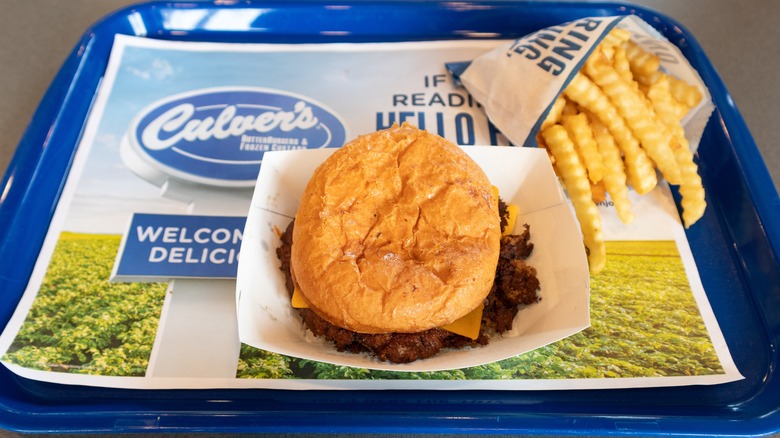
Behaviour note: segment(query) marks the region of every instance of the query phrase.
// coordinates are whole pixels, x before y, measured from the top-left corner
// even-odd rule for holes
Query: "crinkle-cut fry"
[[[658,80],[666,74],[659,70],[648,76],[639,75],[633,74],[634,81],[641,87],[645,87],[646,88],[653,84]]]
[[[561,177],[561,173],[559,169],[558,168],[557,164],[555,164],[553,163],[552,165],[555,175],[559,177],[559,178]],[[553,157],[552,156],[552,154],[548,152],[549,156]]]
[[[566,99],[561,95],[555,101],[550,109],[546,118],[543,122],[541,126],[540,131],[560,121],[564,108],[566,104]]]
[[[549,127],[542,132],[545,141],[556,160],[557,167],[569,195],[582,231],[584,243],[588,251],[588,258],[591,273],[598,273],[603,269],[606,263],[606,249],[603,235],[601,218],[592,197],[591,187],[584,168],[564,127],[557,124]]]
[[[698,168],[693,159],[693,155],[687,141],[683,135],[675,134],[673,138],[680,143],[675,149],[675,156],[679,163],[682,175],[682,180],[679,188],[679,192],[682,198],[681,203],[683,210],[682,216],[685,227],[688,228],[696,222],[703,216],[706,206],[705,193],[700,175],[698,173]]]
[[[660,58],[654,54],[646,51],[634,42],[629,40],[622,43],[628,59],[631,71],[636,76],[643,76],[648,77],[660,69]]]
[[[630,39],[631,35],[630,31],[623,29],[618,28],[614,28],[607,33],[599,44],[600,46],[604,47],[608,47],[620,45]]]
[[[591,182],[591,186],[592,198],[593,202],[597,204],[606,201],[606,188],[603,180],[602,180],[595,184]]]
[[[625,225],[634,221],[634,215],[631,209],[631,202],[628,196],[627,177],[624,170],[624,166],[620,151],[608,129],[601,121],[589,114],[590,121],[595,139],[604,162],[605,172],[602,182],[603,182],[606,190],[610,195],[619,218]]]
[[[706,208],[705,191],[696,165],[682,126],[675,111],[676,102],[671,95],[667,80],[663,79],[651,87],[648,96],[655,109],[656,113],[673,135],[674,147],[674,154],[680,168],[682,179],[679,188],[683,210],[682,216],[686,229],[692,225],[701,218]]]
[[[579,110],[576,103],[566,98],[565,104],[562,110],[560,122],[566,119],[579,113]]]
[[[670,144],[671,136],[646,102],[645,98],[639,91],[623,80],[611,65],[601,63],[597,65],[586,66],[586,73],[604,92],[617,109],[626,122],[669,183],[674,184],[679,184],[681,179],[680,170]]]
[[[610,63],[614,61],[615,52],[615,48],[614,46],[612,47],[600,47],[599,50],[600,54],[599,58],[602,60],[606,62],[610,62]]]
[[[594,49],[585,61],[580,71],[586,71],[590,68],[593,68],[596,64],[601,63],[611,63],[612,59],[604,52],[604,48],[599,45]]]
[[[702,99],[703,96],[699,88],[680,79],[670,75],[666,75],[669,81],[671,93],[675,100],[681,102],[690,108],[696,107]]]
[[[648,98],[651,102],[658,116],[667,124],[672,123],[668,120],[663,120],[665,118],[672,117],[677,123],[686,116],[690,109],[684,104],[674,99],[671,95],[669,77],[663,74],[657,81],[648,87],[645,93]]]
[[[558,176],[558,172],[556,166],[555,158],[550,151],[542,135],[543,130],[539,130],[536,135],[537,144],[539,148],[544,148],[547,154],[554,171]]]
[[[619,46],[615,46],[614,52],[613,63],[615,69],[625,81],[631,84],[636,87],[637,85],[635,81],[631,72],[629,63],[626,55],[625,50],[622,45],[617,45]]]
[[[546,144],[544,144],[544,141],[541,135],[541,131],[538,131],[536,135],[537,146],[541,148],[546,148]]]
[[[648,193],[657,185],[656,173],[653,164],[616,109],[601,89],[582,73],[576,73],[573,79],[564,91],[565,96],[572,100],[593,114],[608,128],[624,155],[627,174],[634,190],[641,195]]]
[[[588,177],[593,184],[597,183],[602,180],[604,173],[604,168],[603,161],[586,116],[583,112],[563,118],[563,123],[587,171]]]

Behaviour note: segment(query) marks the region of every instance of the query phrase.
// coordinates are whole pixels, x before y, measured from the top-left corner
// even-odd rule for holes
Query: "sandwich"
[[[405,124],[358,137],[333,153],[315,171],[302,196],[295,219],[281,236],[281,245],[277,250],[292,306],[296,308],[307,330],[333,344],[337,350],[358,353],[367,352],[386,362],[405,363],[429,357],[446,348],[474,347],[487,344],[490,337],[509,330],[520,306],[538,301],[539,284],[535,270],[524,262],[533,249],[527,224],[520,234],[510,234],[511,209],[501,200],[483,170],[460,148],[441,137]]]

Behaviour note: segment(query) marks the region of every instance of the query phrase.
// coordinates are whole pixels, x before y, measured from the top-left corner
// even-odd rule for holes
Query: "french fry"
[[[564,108],[566,104],[566,99],[562,96],[558,96],[558,97],[552,106],[546,118],[543,122],[541,126],[540,131],[545,129],[550,126],[560,121]]]
[[[682,216],[686,229],[701,218],[706,208],[705,193],[700,176],[683,129],[679,122],[678,103],[672,96],[667,78],[663,78],[650,87],[647,95],[660,119],[665,123],[667,129],[672,133],[674,143],[674,154],[681,171],[681,181],[679,189],[682,198],[681,202],[683,209]]]
[[[640,90],[644,91],[645,93],[649,86],[655,83],[655,82],[665,75],[662,71],[657,71],[649,76],[642,76],[634,75],[633,78],[635,82],[639,85]]]
[[[682,218],[686,228],[700,219],[706,207],[703,185],[681,123],[691,109],[698,105],[703,97],[699,89],[660,70],[660,58],[631,41],[629,31],[614,28],[592,52],[552,107],[537,136],[540,145],[545,147],[556,172],[566,187],[582,231],[591,272],[596,273],[603,269],[606,259],[601,220],[596,204],[610,197],[621,221],[627,225],[635,219],[629,196],[629,183],[640,196],[650,192],[657,184],[656,166],[670,184],[678,185],[682,200]]]
[[[662,118],[666,118],[665,123],[670,124],[670,123],[677,124],[686,116],[690,109],[687,105],[674,99],[671,93],[670,78],[668,75],[662,73],[658,80],[647,88],[645,94],[651,102],[657,114]],[[673,121],[668,119],[673,117]]]
[[[656,117],[653,111],[646,103],[643,95],[620,77],[619,73],[611,66],[605,63],[593,64],[585,63],[586,74],[602,89],[639,140],[649,156],[654,160],[657,166],[667,180],[672,184],[679,184],[681,179],[680,170],[670,145],[671,138]]]
[[[565,104],[562,111],[561,116],[561,121],[566,119],[579,113],[579,110],[576,103],[568,99],[565,99]]]
[[[625,81],[633,85],[636,85],[636,83],[631,72],[630,67],[624,47],[621,45],[617,45],[619,46],[615,46],[614,53],[613,64],[615,69]]]
[[[696,107],[703,97],[699,89],[693,85],[690,84],[673,76],[667,75],[670,85],[671,93],[675,100],[684,104],[690,109]]]
[[[616,45],[611,47],[606,47],[600,48],[600,56],[596,58],[602,61],[612,63],[614,60],[615,53],[615,49]]]
[[[625,156],[626,169],[632,186],[637,193],[645,194],[652,190],[657,184],[657,179],[653,164],[650,160],[645,151],[641,149],[638,141],[627,126],[615,107],[609,100],[602,90],[582,73],[577,73],[564,92],[566,96],[593,114],[607,127]]]
[[[642,77],[650,77],[660,69],[660,58],[652,53],[646,51],[631,40],[626,40],[623,45],[632,72],[635,76]]]
[[[591,187],[592,197],[593,202],[597,204],[606,201],[606,188],[603,179],[597,183],[590,183]]]
[[[606,126],[590,114],[589,116],[594,136],[600,152],[603,158],[605,173],[602,181],[613,202],[619,218],[625,225],[634,221],[634,215],[631,209],[631,203],[628,197],[627,177],[624,170],[624,166],[620,151]]]
[[[542,131],[542,135],[550,151],[556,159],[556,164],[567,190],[582,231],[584,243],[587,248],[590,272],[595,274],[601,271],[606,263],[606,248],[603,236],[601,218],[592,197],[591,187],[584,167],[580,161],[573,143],[569,137],[565,128],[559,124],[555,124]]]
[[[604,47],[612,47],[620,45],[629,40],[632,34],[627,30],[618,28],[613,28],[607,33],[599,44],[599,46]]]
[[[598,64],[603,63],[611,63],[612,61],[611,56],[609,56],[605,53],[603,47],[597,46],[590,55],[585,61],[582,68],[581,67],[581,72],[586,72],[591,69],[595,68]]]
[[[696,222],[703,216],[706,206],[705,193],[700,175],[698,173],[698,168],[693,160],[693,156],[688,143],[684,136],[675,135],[675,139],[681,143],[675,150],[675,155],[680,165],[682,176],[682,181],[679,187],[679,191],[682,197],[681,203],[683,208],[682,216],[685,227],[688,228]]]
[[[601,155],[589,124],[587,116],[583,113],[579,113],[563,118],[563,125],[566,129],[587,171],[588,177],[592,183],[596,184],[602,180],[604,172],[604,167]]]
[[[538,147],[546,148],[546,145],[542,137],[541,132],[549,126],[556,123],[560,122],[563,111],[566,104],[566,100],[561,94],[552,105],[545,119],[542,123],[536,137]],[[554,157],[547,151],[552,164],[555,165]]]

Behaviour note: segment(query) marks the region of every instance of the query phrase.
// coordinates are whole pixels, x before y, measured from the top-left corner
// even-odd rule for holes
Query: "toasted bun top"
[[[498,203],[489,180],[480,167],[458,147],[440,137],[405,124],[357,138],[340,149],[316,169],[302,197],[294,226],[291,264],[294,277],[305,300],[317,314],[337,326],[361,333],[417,332],[447,324],[467,314],[482,302],[492,287],[499,254],[500,230]]]

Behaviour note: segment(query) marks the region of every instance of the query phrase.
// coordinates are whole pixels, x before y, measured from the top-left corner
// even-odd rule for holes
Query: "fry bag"
[[[678,49],[650,26],[636,16],[585,18],[544,29],[499,47],[473,60],[468,66],[448,65],[449,69],[484,108],[489,119],[513,144],[523,146],[543,146],[567,191],[582,231],[591,273],[599,273],[606,265],[606,252],[602,221],[596,205],[609,195],[622,222],[629,225],[634,219],[628,187],[641,196],[652,191],[662,176],[670,184],[679,186],[683,222],[688,228],[701,218],[706,207],[704,187],[693,156],[713,108],[709,94],[702,80]]]
[[[590,17],[543,29],[501,46],[475,59],[458,75],[458,65],[449,65],[450,69],[470,93],[484,108],[491,122],[514,144],[520,146],[537,146],[537,134],[543,120],[564,88],[569,84],[598,43],[614,28],[625,29],[631,33],[631,39],[646,51],[656,54],[661,59],[661,68],[671,75],[699,88],[703,97],[695,108],[691,110],[682,122],[691,150],[695,151],[713,107],[709,93],[700,77],[677,47],[636,15],[610,17]]]

